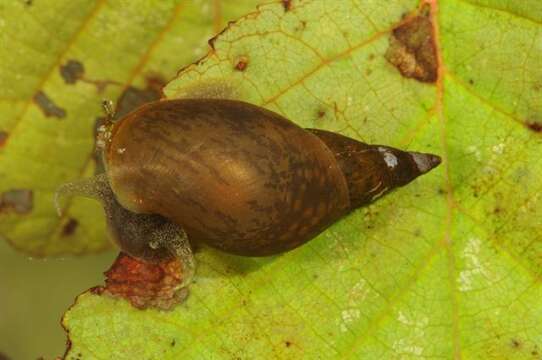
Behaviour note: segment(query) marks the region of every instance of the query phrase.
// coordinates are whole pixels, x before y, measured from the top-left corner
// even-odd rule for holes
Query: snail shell
[[[184,231],[191,243],[202,243],[232,254],[251,256],[273,255],[292,249],[308,241],[350,211],[372,201],[395,188],[406,184],[439,164],[441,159],[436,155],[406,152],[386,146],[370,145],[327,131],[301,128],[278,114],[244,102],[218,99],[181,99],[158,101],[142,106],[114,124],[103,151],[107,175],[86,188],[95,188],[86,194],[101,192],[111,230],[122,249],[129,254],[149,260],[160,259],[169,254],[167,241],[157,242],[149,237],[168,238],[152,228],[168,228],[166,234],[175,233],[167,224],[174,223],[178,232]],[[72,193],[82,192],[74,187]]]

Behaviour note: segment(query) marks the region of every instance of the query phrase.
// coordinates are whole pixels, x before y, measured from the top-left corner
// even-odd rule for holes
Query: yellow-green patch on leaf
[[[188,301],[171,312],[139,311],[122,302],[87,293],[80,296],[62,320],[73,340],[68,356],[79,353],[102,357],[175,359],[180,358],[386,358],[481,358],[537,359],[541,356],[542,337],[541,266],[542,173],[540,124],[542,117],[541,81],[542,33],[539,1],[506,1],[428,0],[439,69],[435,84],[405,77],[386,56],[393,30],[413,18],[422,5],[417,1],[401,0],[392,2],[307,0],[278,2],[266,5],[236,22],[214,40],[210,54],[196,64],[184,68],[164,90],[167,98],[198,96],[238,98],[276,111],[303,126],[330,129],[364,141],[441,154],[445,161],[441,167],[370,206],[355,212],[303,247],[277,257],[261,259],[240,258],[205,249],[197,254],[198,270]]]

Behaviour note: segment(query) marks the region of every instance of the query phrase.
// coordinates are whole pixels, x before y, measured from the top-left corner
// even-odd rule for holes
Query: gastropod
[[[313,238],[350,211],[370,202],[436,167],[441,161],[437,155],[403,151],[383,145],[371,145],[328,131],[302,128],[278,114],[245,102],[221,99],[180,99],[158,101],[146,104],[117,121],[104,131],[102,155],[106,172],[93,178],[63,185],[56,195],[85,195],[100,199],[104,205],[109,230],[114,240],[124,252],[145,261],[154,262],[180,256],[189,279],[195,267],[190,244],[202,243],[228,253],[246,256],[267,256],[281,253],[297,247]]]

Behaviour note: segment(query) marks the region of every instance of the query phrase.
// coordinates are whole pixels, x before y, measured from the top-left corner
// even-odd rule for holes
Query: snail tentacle
[[[115,242],[127,253],[132,256],[151,262],[157,262],[168,258],[179,257],[183,262],[183,284],[188,284],[194,275],[195,269],[195,262],[186,232],[180,226],[157,214],[141,214],[129,211],[119,204],[109,184],[107,174],[103,173],[93,177],[63,184],[57,190],[54,197],[55,206],[59,215],[63,214],[62,199],[66,197],[81,196],[98,200],[103,206],[106,217],[109,232]]]
[[[95,199],[101,202],[105,208],[109,206],[108,204],[111,198],[114,197],[113,193],[108,183],[107,176],[104,172],[91,178],[87,178],[62,184],[56,191],[54,197],[54,202],[56,210],[59,216],[62,216],[63,212],[63,207],[62,200],[67,197],[80,196]]]

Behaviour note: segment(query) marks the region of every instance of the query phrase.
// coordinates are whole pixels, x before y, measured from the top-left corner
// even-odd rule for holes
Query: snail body
[[[436,155],[408,152],[381,145],[369,145],[335,133],[314,129],[304,129],[274,112],[244,102],[218,99],[181,99],[159,101],[147,104],[127,115],[112,126],[102,151],[107,174],[79,185],[69,184],[61,192],[73,194],[80,193],[100,198],[104,203],[111,233],[122,250],[133,256],[152,261],[175,255],[190,242],[202,243],[229,253],[247,256],[265,256],[285,252],[310,240],[347,213],[414,179],[438,165],[441,159]],[[170,240],[175,243],[173,252]]]

